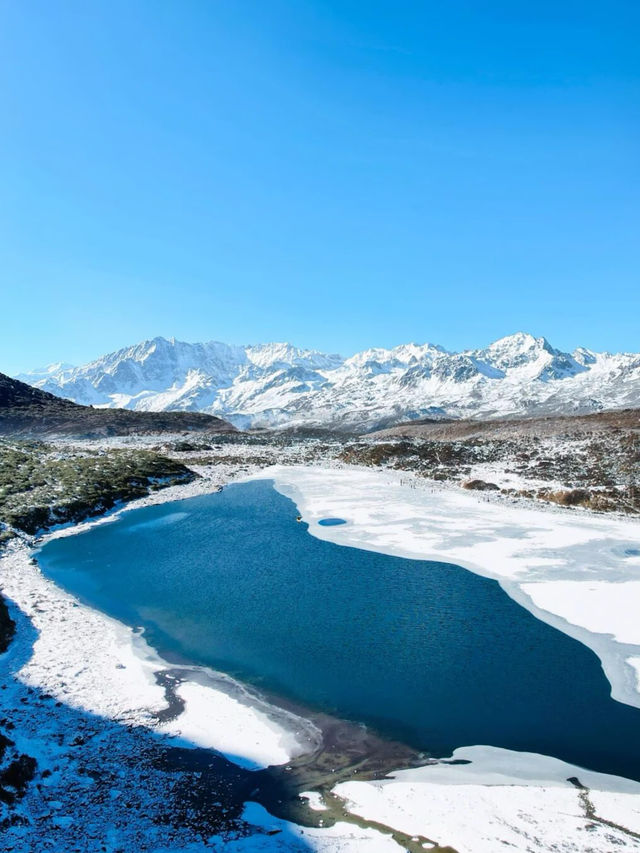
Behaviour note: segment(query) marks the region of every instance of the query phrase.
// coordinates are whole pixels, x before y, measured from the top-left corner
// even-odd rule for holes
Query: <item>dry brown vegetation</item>
[[[428,419],[411,421],[370,434],[371,438],[382,439],[395,437],[420,438],[435,441],[446,441],[465,440],[475,438],[516,438],[522,436],[542,438],[555,437],[584,437],[601,433],[608,435],[615,431],[640,433],[640,409],[623,409],[625,410],[608,411],[585,415],[575,415],[485,420],[440,420]]]
[[[468,422],[416,424],[385,431],[347,444],[340,455],[343,462],[409,471],[433,480],[456,482],[468,489],[495,491],[499,487],[486,478],[471,475],[474,466],[483,466],[512,475],[523,483],[520,488],[500,488],[504,495],[537,499],[569,507],[582,507],[597,511],[617,511],[627,513],[640,513],[640,434],[637,410],[576,418],[548,418],[508,422]],[[545,426],[540,436],[536,432],[536,424]]]

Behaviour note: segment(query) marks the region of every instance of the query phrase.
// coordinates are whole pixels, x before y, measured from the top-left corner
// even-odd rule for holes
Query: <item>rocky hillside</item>
[[[199,413],[185,412],[142,412],[118,409],[96,409],[71,402],[0,373],[0,435],[17,435],[28,436],[59,435],[81,437],[96,437],[131,434],[193,431],[213,433],[234,431],[234,427],[220,418]]]
[[[573,415],[485,420],[421,419],[401,423],[393,427],[371,433],[370,438],[383,439],[399,437],[437,441],[451,441],[481,438],[517,438],[526,436],[568,438],[580,438],[602,434],[612,435],[633,434],[640,436],[640,409],[625,409],[585,415]]]
[[[451,353],[436,345],[404,345],[391,349],[371,348],[346,359],[284,344],[238,347],[215,342],[192,344],[158,338],[109,354],[79,368],[59,364],[18,377],[31,384],[80,403],[145,411],[199,411],[228,418],[239,427],[304,426],[367,430],[391,425],[403,420],[429,417],[486,418],[593,412],[640,405],[640,354],[607,354],[580,348],[569,354],[553,347],[546,339],[520,333],[498,340],[485,348]]]
[[[500,492],[507,497],[534,499],[570,507],[639,515],[640,511],[640,409],[590,415],[486,421],[426,421],[410,423],[364,436],[345,444],[339,458],[350,464],[392,468],[443,482],[456,483],[467,489]]]
[[[145,496],[151,491],[191,481],[197,475],[182,463],[157,453],[138,449],[120,449],[102,450],[85,447],[58,447],[46,442],[30,442],[1,439],[0,444],[0,546],[15,530],[32,535],[56,525],[78,521],[111,510],[115,505]]]

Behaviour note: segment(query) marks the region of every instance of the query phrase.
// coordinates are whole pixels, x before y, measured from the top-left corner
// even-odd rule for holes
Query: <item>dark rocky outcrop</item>
[[[144,412],[120,409],[96,409],[89,406],[82,406],[31,386],[0,373],[0,435],[11,435],[28,437],[54,435],[93,438],[119,435],[192,432],[211,433],[234,432],[236,428],[223,419],[197,412]]]
[[[480,479],[470,479],[462,482],[462,487],[468,490],[485,491],[499,491],[499,486],[494,483],[485,481]]]
[[[1,595],[0,597],[0,654],[5,652],[8,648],[11,640],[15,632],[15,623],[11,618],[6,604]]]

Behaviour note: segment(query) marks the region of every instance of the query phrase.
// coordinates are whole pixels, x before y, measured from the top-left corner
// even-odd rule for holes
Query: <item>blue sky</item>
[[[188,340],[217,339],[235,343],[282,340],[348,354],[367,346],[431,340],[452,348],[478,345],[520,329],[546,335],[557,347],[640,350],[639,246],[640,4],[633,2],[363,0],[78,0],[5,0],[0,5],[0,179],[1,371],[13,372],[63,358],[76,363],[158,333]]]

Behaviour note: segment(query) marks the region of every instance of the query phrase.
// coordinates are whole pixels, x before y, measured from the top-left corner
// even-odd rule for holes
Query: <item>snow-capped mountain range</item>
[[[35,386],[82,404],[156,411],[167,410],[201,411],[226,418],[239,427],[312,426],[365,430],[420,417],[501,417],[554,413],[586,413],[604,409],[640,406],[640,354],[597,353],[581,347],[569,354],[552,347],[545,338],[519,333],[500,339],[483,349],[450,352],[435,344],[406,344],[391,349],[371,348],[348,358],[278,343],[250,346],[233,346],[218,342],[190,343],[159,337],[109,354],[78,368],[62,363],[15,377]]]

